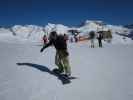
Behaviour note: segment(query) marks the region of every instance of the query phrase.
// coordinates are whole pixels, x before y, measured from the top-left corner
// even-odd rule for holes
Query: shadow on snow
[[[17,65],[22,66],[26,66],[35,68],[43,72],[46,72],[57,77],[62,83],[63,85],[66,84],[70,83],[71,81],[71,79],[76,79],[76,77],[73,77],[67,78],[60,74],[57,74],[50,70],[48,67],[41,65],[30,63],[16,63]]]

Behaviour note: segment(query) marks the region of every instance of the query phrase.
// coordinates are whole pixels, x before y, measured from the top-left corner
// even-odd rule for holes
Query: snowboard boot
[[[68,72],[64,74],[66,77],[70,77],[72,75],[70,74],[72,73]]]
[[[60,74],[64,72],[63,70],[56,68],[52,70],[54,71],[52,72],[59,73]]]

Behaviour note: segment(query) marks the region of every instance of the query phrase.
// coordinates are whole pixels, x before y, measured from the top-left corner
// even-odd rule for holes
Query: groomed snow
[[[4,43],[0,42],[0,99],[3,100],[133,100],[133,86],[132,88],[133,81],[133,65],[132,61],[133,57],[133,44],[129,45],[115,44],[116,45],[108,44],[104,44],[104,48],[99,48],[97,47],[93,49],[89,47],[89,42],[83,42],[75,44],[76,43],[69,44],[68,48],[70,53],[70,61],[72,69],[72,75],[78,78],[73,80],[70,84],[63,85],[59,79],[55,76],[50,74],[51,73],[45,72],[49,69],[52,69],[56,67],[54,63],[54,59],[55,51],[53,47],[47,48],[43,53],[39,53],[41,46],[34,44],[18,44]],[[21,63],[21,66],[15,63]]]

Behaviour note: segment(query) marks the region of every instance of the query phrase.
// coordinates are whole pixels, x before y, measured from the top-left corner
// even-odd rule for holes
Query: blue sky
[[[112,24],[117,24],[117,25],[121,24],[123,25],[128,24],[132,24],[133,22],[133,1],[131,0],[0,0],[0,26],[8,26],[18,24],[24,25],[26,24],[45,25],[49,22],[50,23],[59,23],[70,26],[74,25],[78,25],[82,22],[88,19],[89,20],[102,20],[107,23]]]

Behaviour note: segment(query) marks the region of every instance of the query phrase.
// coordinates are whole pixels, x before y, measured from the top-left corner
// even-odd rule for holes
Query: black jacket
[[[55,45],[53,46],[57,49],[55,50],[67,50],[67,44],[65,39],[63,35],[58,35],[56,39],[55,40],[53,39],[50,40],[48,44],[44,45],[42,49],[44,49],[52,45]]]

